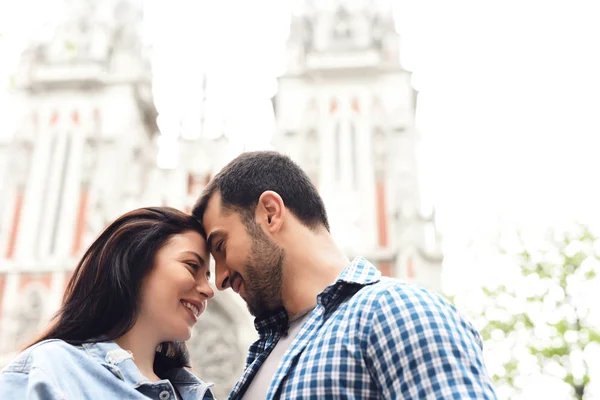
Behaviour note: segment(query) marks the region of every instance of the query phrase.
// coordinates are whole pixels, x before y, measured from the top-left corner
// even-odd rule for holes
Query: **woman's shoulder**
[[[22,352],[0,372],[0,399],[19,399],[31,396],[47,399],[72,398],[65,394],[65,390],[69,391],[69,385],[64,386],[65,376],[73,377],[73,366],[80,364],[84,353],[81,348],[58,339],[51,339],[34,344]],[[78,375],[72,381],[80,382]],[[83,398],[81,395],[74,398]]]
[[[3,369],[2,372],[8,372],[27,373],[34,367],[40,367],[55,368],[59,366],[62,360],[72,357],[76,357],[82,354],[81,349],[77,346],[72,345],[60,339],[48,339],[35,344],[24,350]]]

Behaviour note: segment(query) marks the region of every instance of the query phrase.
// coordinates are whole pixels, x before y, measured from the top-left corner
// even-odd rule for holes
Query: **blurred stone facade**
[[[24,112],[13,141],[2,150],[7,156],[5,189],[0,195],[0,365],[7,363],[23,345],[45,326],[60,304],[64,288],[77,261],[85,249],[108,223],[126,211],[146,205],[168,205],[183,209],[189,208],[207,181],[212,163],[202,164],[202,174],[195,173],[192,164],[181,170],[162,170],[156,167],[157,113],[152,98],[152,75],[146,52],[138,33],[142,16],[140,7],[131,1],[70,2],[70,12],[59,25],[53,38],[47,42],[33,43],[24,53],[17,77],[18,99]],[[252,321],[243,303],[231,293],[220,293],[200,320],[189,344],[194,370],[204,379],[215,383],[219,398],[224,398],[243,369],[246,351],[254,336]],[[188,150],[204,160],[213,160],[223,144],[219,140],[193,143]]]
[[[122,213],[141,206],[168,205],[188,211],[207,181],[224,162],[226,137],[181,141],[181,166],[170,171],[156,167],[157,112],[153,102],[151,69],[140,37],[141,9],[134,1],[114,0],[99,2],[74,0],[50,41],[33,43],[24,53],[17,78],[17,98],[24,112],[13,141],[0,147],[5,163],[0,163],[0,169],[7,177],[0,198],[0,367],[9,361],[23,344],[43,328],[60,305],[65,284],[83,251],[107,224]],[[368,5],[350,7],[330,0],[312,8],[309,1],[300,14],[293,16],[287,53],[288,71],[280,78],[278,95],[273,101],[278,128],[273,144],[279,150],[290,155],[308,172],[326,201],[334,235],[349,256],[362,255],[373,261],[383,272],[439,290],[442,257],[433,215],[421,215],[415,149],[418,139],[414,124],[415,94],[409,85],[409,75],[398,63],[398,41],[389,9],[376,10]],[[196,374],[214,383],[217,396],[224,399],[243,369],[246,350],[256,335],[243,301],[228,291],[218,294],[198,324],[189,345]]]
[[[287,72],[280,79],[275,105],[278,130],[275,147],[291,156],[309,173],[325,200],[334,236],[349,255],[363,255],[376,264],[384,274],[415,282],[439,291],[442,257],[440,236],[435,226],[434,211],[422,212],[418,178],[417,149],[419,137],[415,125],[416,94],[410,84],[410,73],[402,69],[398,55],[400,43],[389,6],[376,7],[374,2],[329,1],[307,2],[304,8],[292,18],[291,32],[287,48]]]

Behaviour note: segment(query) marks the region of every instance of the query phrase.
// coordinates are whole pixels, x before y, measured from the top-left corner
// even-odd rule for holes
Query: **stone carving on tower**
[[[141,6],[138,0],[66,0],[66,10],[51,39],[33,43],[25,50],[16,80],[20,99],[26,116],[10,145],[11,150],[10,170],[12,175],[0,195],[0,302],[0,367],[14,356],[16,351],[44,326],[60,304],[65,284],[82,253],[107,224],[123,213],[137,207],[152,205],[166,205],[188,210],[210,177],[213,159],[224,146],[222,141],[186,143],[183,156],[191,161],[178,170],[161,170],[156,165],[157,112],[152,95],[152,77],[149,62],[140,36]],[[230,294],[218,294],[208,307],[208,312],[194,331],[194,339],[190,344],[192,362],[202,379],[215,383],[216,390],[224,397],[232,387],[244,365],[244,355],[253,337],[252,323],[244,305]]]
[[[210,379],[216,383],[213,392],[217,398],[226,398],[232,388],[242,374],[245,360],[246,347],[242,351],[238,329],[233,329],[238,324],[232,315],[219,303],[213,302],[208,307],[205,314],[201,316],[192,338],[188,343],[188,348],[193,355],[192,368],[202,379]],[[231,327],[224,330],[223,327]]]
[[[20,338],[32,338],[42,327],[44,311],[44,299],[47,292],[43,286],[33,284],[28,286],[23,290],[17,310],[15,310],[14,317],[17,322],[14,332],[14,339],[11,344],[16,347]]]
[[[279,80],[279,90],[275,100],[278,131],[274,147],[288,154],[305,168],[318,187],[326,203],[334,237],[350,256],[363,255],[374,261],[384,273],[420,283],[439,291],[442,256],[440,238],[432,217],[421,216],[416,151],[418,136],[414,123],[416,95],[410,85],[410,73],[402,69],[398,58],[400,41],[395,31],[390,5],[377,6],[374,1],[306,0],[300,13],[293,16],[287,47],[287,71]]]

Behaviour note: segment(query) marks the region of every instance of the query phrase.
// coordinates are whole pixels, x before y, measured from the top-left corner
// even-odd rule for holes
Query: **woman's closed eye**
[[[194,274],[198,273],[201,267],[195,262],[183,262],[192,269],[193,273]],[[210,281],[211,275],[210,271],[207,267],[207,270],[205,276],[208,281]]]
[[[200,268],[198,264],[195,262],[183,262],[188,266],[195,272]]]
[[[215,250],[219,253],[221,253],[225,251],[224,241],[222,240],[218,242],[215,248]]]

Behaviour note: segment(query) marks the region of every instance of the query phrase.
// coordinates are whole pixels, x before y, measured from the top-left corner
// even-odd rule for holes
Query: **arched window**
[[[25,287],[19,297],[18,305],[15,311],[14,318],[14,322],[16,327],[14,333],[15,347],[19,347],[31,340],[40,330],[44,313],[44,301],[46,289],[36,282]]]

